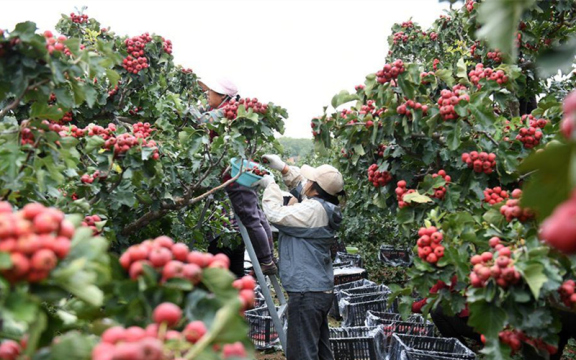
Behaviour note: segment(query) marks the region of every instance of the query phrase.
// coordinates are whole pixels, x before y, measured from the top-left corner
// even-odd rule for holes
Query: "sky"
[[[322,115],[323,107],[329,105],[333,96],[342,90],[354,91],[354,86],[363,82],[366,75],[381,69],[388,49],[387,40],[393,24],[411,19],[426,28],[450,5],[433,0],[222,0],[157,1],[135,0],[50,0],[3,0],[0,15],[0,28],[11,29],[21,21],[35,21],[40,31],[53,30],[62,13],[67,14],[87,5],[86,13],[119,35],[135,36],[147,32],[159,34],[172,41],[175,63],[194,70],[199,77],[226,77],[235,82],[243,97],[257,97],[260,101],[272,102],[287,109],[289,114],[284,135],[299,138],[311,138],[310,121],[314,116]]]

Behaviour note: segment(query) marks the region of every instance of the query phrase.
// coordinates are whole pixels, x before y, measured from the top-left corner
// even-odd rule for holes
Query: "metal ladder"
[[[239,230],[253,266],[253,268],[265,299],[265,301],[280,341],[281,346],[285,354],[286,351],[286,336],[281,319],[287,309],[287,302],[280,284],[276,275],[267,276],[273,286],[279,302],[279,308],[277,312],[265,275],[263,274],[248,233],[245,227],[237,215],[236,219]]]

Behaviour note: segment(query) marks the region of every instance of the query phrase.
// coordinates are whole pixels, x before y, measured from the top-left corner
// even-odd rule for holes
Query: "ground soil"
[[[256,354],[256,359],[259,360],[284,360],[286,359],[282,351],[267,353],[257,351]]]

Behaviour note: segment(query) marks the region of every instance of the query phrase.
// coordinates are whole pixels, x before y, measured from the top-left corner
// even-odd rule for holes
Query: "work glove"
[[[269,166],[270,168],[278,171],[282,171],[285,167],[286,165],[278,155],[270,154],[266,154],[262,156],[262,158],[263,162]]]
[[[275,183],[275,181],[273,177],[269,175],[264,175],[260,180],[254,183],[253,183],[252,187],[258,187],[264,189],[266,189],[271,183]]]

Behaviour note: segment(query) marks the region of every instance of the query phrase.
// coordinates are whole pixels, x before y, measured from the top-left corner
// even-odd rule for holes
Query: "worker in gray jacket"
[[[301,188],[302,201],[290,206],[283,206],[284,201],[282,192],[271,176],[266,176],[257,184],[265,189],[262,202],[263,210],[269,222],[279,229],[279,272],[283,287],[289,295],[288,308],[288,323],[286,356],[288,360],[329,360],[333,359],[329,341],[328,314],[333,300],[334,280],[330,248],[342,220],[338,197],[344,195],[342,174],[329,164],[315,168],[305,165],[301,168],[286,165],[277,155],[264,155],[264,161],[269,163],[269,168],[281,171],[285,183],[290,190]]]

